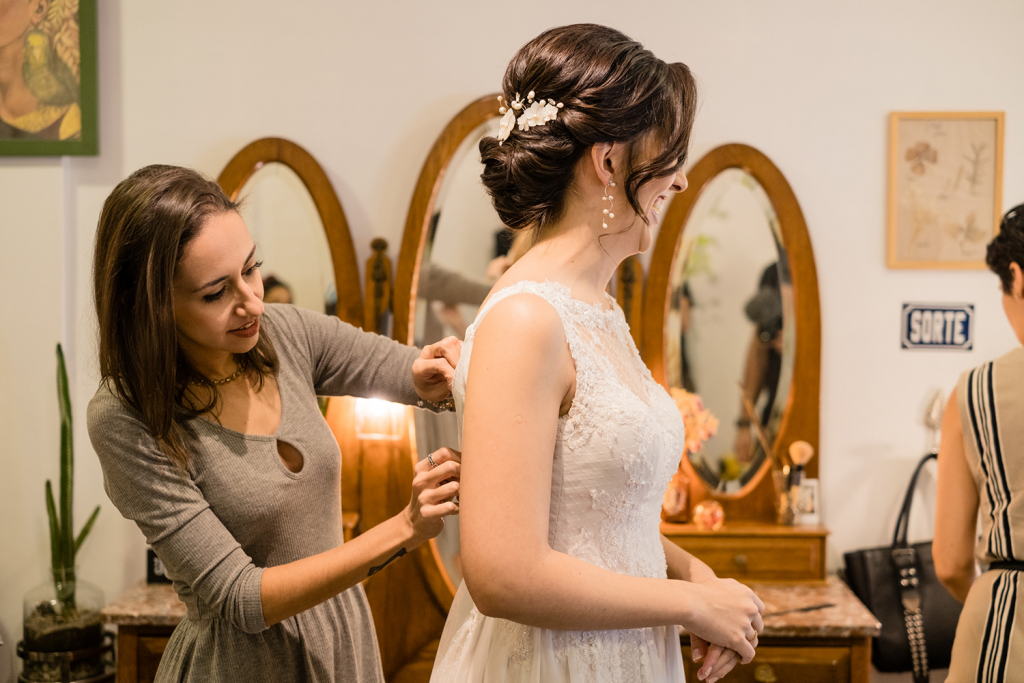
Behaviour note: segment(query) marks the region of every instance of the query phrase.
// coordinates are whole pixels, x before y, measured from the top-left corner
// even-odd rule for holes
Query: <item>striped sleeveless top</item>
[[[995,360],[963,373],[956,388],[967,462],[978,491],[982,533],[976,549],[976,559],[983,565],[998,561],[1024,561],[1024,348],[1018,348]],[[958,627],[948,682],[971,681],[994,683],[1024,680],[1024,609],[1018,609],[1018,599],[1024,596],[1021,591],[1022,571],[993,570],[986,572],[972,584]]]

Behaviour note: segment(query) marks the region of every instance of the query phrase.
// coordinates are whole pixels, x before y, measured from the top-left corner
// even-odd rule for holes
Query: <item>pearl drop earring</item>
[[[613,198],[609,191],[609,187],[615,187],[615,183],[613,181],[609,181],[604,190],[604,196],[602,197],[602,201],[609,201],[609,208],[604,209],[603,213],[608,219],[613,219],[615,214],[610,211],[614,207],[612,202]],[[608,225],[605,219],[602,219],[602,225],[603,229],[608,229]]]

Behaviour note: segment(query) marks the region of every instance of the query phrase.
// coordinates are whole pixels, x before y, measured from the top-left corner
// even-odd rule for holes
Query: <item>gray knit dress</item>
[[[187,615],[171,636],[156,676],[157,683],[177,681],[250,683],[384,681],[371,614],[361,585],[268,628],[263,618],[260,594],[262,570],[323,552],[342,544],[339,447],[317,406],[316,396],[346,395],[381,398],[412,405],[418,398],[412,385],[411,366],[418,350],[344,324],[338,319],[286,305],[267,305],[260,324],[275,346],[281,365],[276,377],[283,411],[275,436],[245,435],[200,418],[187,422],[193,437],[189,474],[184,476],[162,453],[145,425],[103,384],[89,404],[87,418],[90,437],[101,462],[107,494],[124,517],[135,521],[165,566],[177,593],[187,606]],[[277,439],[290,443],[305,457],[301,472],[286,469],[277,452]]]

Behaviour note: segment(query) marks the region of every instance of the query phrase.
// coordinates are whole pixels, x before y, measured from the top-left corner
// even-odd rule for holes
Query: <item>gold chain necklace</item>
[[[237,380],[242,373],[243,368],[239,367],[234,373],[228,376],[221,380],[209,380],[218,386],[222,384],[226,384],[233,380]]]
[[[226,384],[238,378],[243,372],[244,368],[239,366],[237,370],[231,375],[225,378],[218,380],[209,380],[213,384],[218,386]]]

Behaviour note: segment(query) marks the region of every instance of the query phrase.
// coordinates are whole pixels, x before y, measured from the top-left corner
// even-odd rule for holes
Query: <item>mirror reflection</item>
[[[497,134],[499,120],[495,118],[484,123],[465,138],[453,156],[444,174],[425,237],[415,303],[415,345],[422,346],[452,335],[462,339],[494,283],[509,266],[510,231],[504,228],[480,179],[483,169],[478,150],[480,139]],[[443,446],[457,447],[460,442],[455,413],[438,414],[416,411],[415,422],[418,454],[421,458]],[[450,517],[436,541],[443,567],[456,587],[462,578],[459,550],[459,526],[457,517]]]
[[[718,430],[697,454],[688,454],[692,465],[709,487],[725,493],[735,493],[756,473],[765,459],[765,449],[758,435],[759,425],[769,449],[773,444],[788,397],[792,375],[795,334],[789,265],[774,209],[762,186],[748,172],[734,167],[721,172],[703,188],[684,227],[671,274],[669,312],[666,325],[666,372],[670,386],[698,394],[718,422]]]
[[[241,213],[257,246],[258,258],[263,261],[261,272],[264,282],[264,301],[270,303],[291,303],[304,308],[334,314],[336,306],[335,278],[327,237],[314,201],[299,177],[292,169],[282,163],[272,162],[263,165],[252,174],[239,193],[242,200]]]
[[[480,180],[483,166],[479,159],[478,144],[483,137],[496,135],[497,118],[485,123],[463,140],[446,170],[429,224],[422,255],[415,307],[415,340],[417,345],[429,344],[451,335],[464,339],[465,332],[494,283],[507,267],[507,232],[502,225]]]

